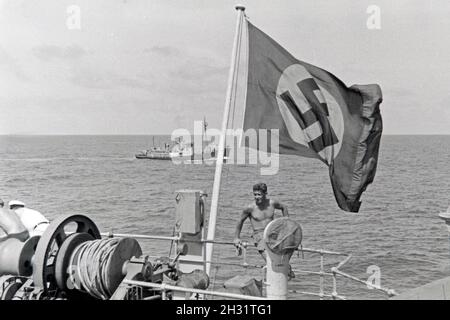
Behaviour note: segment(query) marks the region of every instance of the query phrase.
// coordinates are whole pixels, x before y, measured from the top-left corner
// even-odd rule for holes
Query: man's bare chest
[[[258,221],[262,221],[268,219],[272,219],[274,214],[274,208],[270,206],[268,206],[268,207],[264,209],[254,208],[254,209],[251,215],[254,220]]]

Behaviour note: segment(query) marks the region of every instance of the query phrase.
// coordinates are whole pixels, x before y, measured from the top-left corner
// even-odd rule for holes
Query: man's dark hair
[[[264,193],[265,194],[267,194],[267,185],[264,183],[258,183],[254,185],[253,186],[253,191],[260,191]]]
[[[4,207],[4,202],[1,198],[0,201],[0,207]]]

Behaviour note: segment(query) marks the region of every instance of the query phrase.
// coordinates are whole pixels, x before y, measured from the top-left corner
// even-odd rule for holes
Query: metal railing
[[[375,285],[369,282],[348,274],[340,270],[351,258],[351,254],[319,249],[306,248],[300,247],[295,250],[304,253],[318,254],[320,257],[320,271],[315,271],[296,269],[291,269],[295,273],[313,275],[319,276],[319,293],[304,291],[290,290],[290,292],[303,295],[319,297],[321,300],[325,298],[343,300],[347,297],[338,294],[337,283],[338,276],[367,286],[385,294],[390,297],[397,294],[394,290]],[[214,296],[238,299],[253,300],[266,300],[266,298],[209,290],[204,290],[181,287],[167,284],[162,284],[138,281],[124,280],[124,284],[131,286],[140,286],[150,288],[161,291],[161,295],[162,299],[167,298],[167,291],[176,291],[202,295]],[[242,263],[236,263],[220,261],[202,261],[205,263],[209,263],[217,265],[229,265],[263,270],[266,266],[262,265],[249,264],[247,250],[250,248],[257,250],[253,246],[249,246],[249,243],[244,241],[241,246],[242,250]],[[161,236],[134,234],[116,233],[109,232],[100,234],[107,237],[128,237],[137,239],[152,240],[179,241],[181,238],[177,236]],[[342,256],[344,259],[335,266],[331,268],[329,272],[325,272],[324,261],[326,255],[333,256]],[[234,242],[203,240],[191,240],[181,239],[185,242],[210,243],[221,245],[234,246]],[[331,277],[332,281],[332,290],[329,294],[325,292],[325,277]],[[263,285],[268,285],[264,281]]]
[[[183,287],[162,283],[163,284],[139,281],[129,280],[124,280],[123,283],[127,285],[136,286],[140,286],[150,288],[161,291],[161,296],[163,300],[167,298],[167,291],[175,291],[189,293],[199,295],[205,295],[214,296],[244,300],[268,300],[267,298],[263,297],[252,296],[218,291],[206,290],[196,289]]]
[[[338,276],[366,285],[366,286],[381,292],[389,296],[390,297],[396,295],[394,290],[374,285],[367,281],[365,281],[339,270],[341,268],[351,259],[352,255],[344,253],[331,251],[306,248],[298,248],[298,252],[307,252],[320,255],[320,271],[297,270],[293,269],[294,272],[313,275],[319,275],[319,293],[296,291],[298,293],[308,295],[317,296],[321,299],[326,297],[328,298],[344,300],[346,297],[338,294],[337,285],[337,280]],[[330,268],[330,272],[325,272],[324,267],[324,261],[325,255],[344,256],[343,260],[339,262],[337,266]],[[332,291],[329,295],[324,292],[324,284],[325,276],[332,278]]]

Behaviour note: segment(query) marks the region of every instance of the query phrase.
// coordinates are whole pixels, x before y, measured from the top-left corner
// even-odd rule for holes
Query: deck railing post
[[[324,256],[322,252],[320,255],[320,281],[319,279],[320,285],[320,300],[323,300],[324,292]]]
[[[439,216],[442,220],[443,219],[447,226],[448,235],[449,239],[449,246],[450,244],[450,206],[447,210],[447,212],[440,213]],[[450,250],[450,247],[449,248]]]

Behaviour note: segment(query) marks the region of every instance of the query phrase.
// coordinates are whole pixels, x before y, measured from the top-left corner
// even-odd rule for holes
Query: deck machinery
[[[96,299],[125,300],[207,299],[215,297],[237,299],[288,299],[288,280],[290,273],[290,260],[295,250],[320,257],[320,271],[292,269],[296,274],[315,276],[319,278],[319,293],[296,291],[296,293],[321,299],[347,299],[336,291],[337,277],[342,277],[371,288],[391,297],[396,295],[395,291],[352,276],[340,270],[350,259],[351,254],[301,247],[302,233],[300,225],[288,218],[277,218],[266,226],[263,237],[264,241],[266,265],[262,269],[264,278],[260,281],[242,273],[226,281],[221,289],[215,290],[206,272],[207,262],[219,265],[237,265],[230,262],[213,262],[206,259],[206,244],[213,242],[217,245],[233,245],[232,242],[205,240],[205,210],[206,194],[199,190],[178,190],[176,196],[174,236],[101,233],[95,223],[87,216],[78,214],[61,216],[53,220],[41,236],[34,236],[24,241],[11,237],[0,242],[0,300],[92,300]],[[137,239],[163,240],[170,241],[175,245],[174,253],[167,256],[144,255]],[[324,256],[342,257],[329,271],[325,271]],[[326,293],[324,284],[325,277],[332,279],[332,292]],[[243,267],[251,267],[246,261],[247,242],[243,246]]]
[[[261,287],[256,286],[256,279],[244,279],[239,275],[233,278],[235,284],[221,291],[207,290],[210,283],[206,270],[206,264],[211,262],[206,260],[206,243],[212,242],[205,239],[205,208],[206,194],[200,190],[179,190],[176,194],[176,211],[175,236],[171,237],[101,233],[95,223],[87,216],[78,214],[61,216],[53,220],[41,236],[35,236],[22,241],[12,237],[0,242],[0,300],[55,300],[59,299],[76,300],[102,299],[121,300],[196,299],[218,296],[222,298],[249,299],[265,299]],[[287,277],[290,256],[301,240],[301,228],[297,223],[286,218],[273,220],[266,228],[264,236],[267,252],[266,280],[271,283],[266,291],[267,298],[280,299],[287,299]],[[157,257],[143,254],[138,238],[168,240],[175,244],[175,256]]]
[[[210,283],[206,268],[206,248],[205,231],[204,227],[206,194],[200,190],[179,190],[176,194],[176,211],[175,236],[171,237],[101,233],[95,223],[87,216],[78,214],[61,216],[53,220],[41,236],[34,236],[24,241],[14,238],[8,238],[0,243],[0,300],[88,300],[92,299],[131,300],[192,299],[204,299],[215,296],[223,298],[248,299],[264,299],[262,289],[255,286],[256,279],[234,279],[237,286],[230,285],[229,290],[215,291],[207,290]],[[288,263],[293,251],[301,242],[301,228],[296,222],[283,218],[272,221],[266,228],[264,236],[268,250],[266,277],[268,282],[272,281],[266,292],[268,298],[277,299],[286,299]],[[175,244],[176,252],[175,257],[157,257],[143,254],[138,238],[168,240]]]
[[[126,281],[133,281],[203,290],[209,287],[209,278],[203,270],[202,258],[204,253],[202,244],[205,194],[197,190],[182,190],[177,192],[176,203],[177,220],[176,227],[179,237],[173,237],[176,243],[177,253],[175,257],[163,257],[151,259],[143,253],[138,241],[131,237],[115,237],[110,234],[102,237],[96,224],[85,215],[68,215],[59,217],[52,222],[42,235],[30,238],[24,242],[14,238],[10,238],[0,243],[0,299],[6,300],[93,299],[131,300],[176,299],[177,294],[166,290],[163,298],[160,289],[127,284]],[[186,293],[178,295],[185,297]]]

